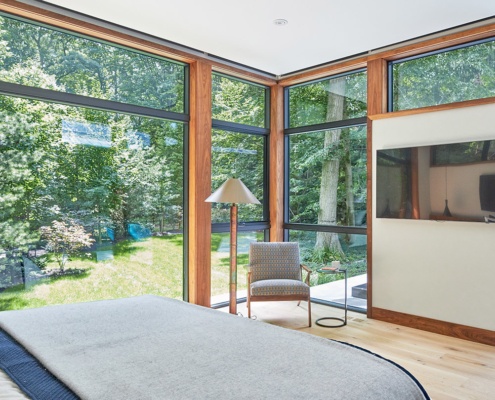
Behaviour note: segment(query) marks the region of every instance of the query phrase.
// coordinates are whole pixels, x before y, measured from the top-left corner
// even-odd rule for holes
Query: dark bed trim
[[[426,400],[431,400],[428,394],[424,388],[414,375],[412,374],[406,369],[399,364],[393,361],[371,351],[363,348],[359,346],[344,342],[332,339],[328,339],[334,341],[365,352],[376,357],[388,362],[395,366],[401,370],[413,380],[423,394]]]
[[[27,396],[34,400],[75,400],[80,399],[65,384],[61,382],[21,345],[5,331],[0,328],[0,367],[19,387]]]

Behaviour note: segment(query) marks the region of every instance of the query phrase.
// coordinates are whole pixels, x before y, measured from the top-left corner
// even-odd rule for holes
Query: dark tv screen
[[[376,218],[423,219],[434,220],[483,221],[488,212],[495,212],[495,140],[482,141],[378,150],[376,172]]]
[[[495,211],[495,175],[480,175],[479,188],[480,205],[482,210],[487,211]]]

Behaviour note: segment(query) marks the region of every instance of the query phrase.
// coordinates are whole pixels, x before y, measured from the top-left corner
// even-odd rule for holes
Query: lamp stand
[[[232,314],[237,314],[237,213],[238,209],[236,204],[232,202],[230,213],[230,283],[230,288],[229,311]]]

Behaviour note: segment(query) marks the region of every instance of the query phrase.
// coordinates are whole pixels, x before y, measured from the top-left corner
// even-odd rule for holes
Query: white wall
[[[495,224],[447,221],[376,219],[376,200],[376,150],[401,147],[495,139],[495,104],[485,105],[390,118],[373,121],[372,151],[373,155],[373,265],[373,307],[385,309],[484,329],[495,330]]]

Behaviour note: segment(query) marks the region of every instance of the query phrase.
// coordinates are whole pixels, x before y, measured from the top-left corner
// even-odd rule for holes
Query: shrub
[[[61,271],[63,271],[70,256],[78,253],[84,248],[91,246],[94,241],[91,237],[91,234],[86,232],[83,226],[76,222],[75,220],[69,218],[63,221],[54,220],[50,226],[42,226],[40,229],[42,238],[44,238],[47,242],[46,246],[47,250],[53,253]]]

